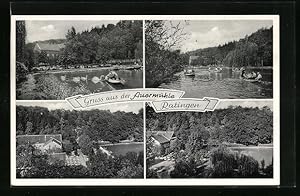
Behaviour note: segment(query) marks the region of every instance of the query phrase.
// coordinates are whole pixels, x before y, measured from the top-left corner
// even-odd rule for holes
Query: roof
[[[161,135],[152,135],[152,137],[160,143],[162,144],[165,143],[169,142],[171,140],[169,140],[163,136]]]
[[[28,143],[28,142],[31,143],[45,143],[49,141],[50,140],[55,139],[59,142],[62,142],[62,138],[61,134],[53,134],[51,135],[17,135],[16,140],[17,138],[17,142],[21,144]]]
[[[151,132],[151,136],[160,143],[162,144],[170,141],[172,138],[174,134],[174,131],[153,131],[155,132]]]
[[[62,142],[55,138],[51,137],[48,141],[44,143],[44,147],[45,146],[51,142],[54,142],[61,146],[62,146]]]
[[[43,50],[52,51],[59,51],[66,46],[63,44],[57,44],[41,43],[36,43],[36,45],[39,49],[43,51]]]
[[[62,153],[55,153],[49,154],[49,159],[50,163],[53,163],[58,160],[65,162],[66,160],[66,153],[64,152]]]

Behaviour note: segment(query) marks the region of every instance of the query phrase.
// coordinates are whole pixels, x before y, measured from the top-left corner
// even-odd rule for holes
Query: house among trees
[[[40,150],[44,153],[49,152],[62,152],[62,138],[61,134],[58,134],[54,135],[18,135],[17,138],[17,144],[32,144],[35,148]]]
[[[65,46],[63,43],[56,44],[54,43],[45,43],[37,42],[34,47],[33,51],[40,54],[40,53],[44,52],[48,58],[49,57],[56,58],[61,54],[62,50]]]
[[[153,141],[153,145],[157,147],[157,148],[161,148],[161,152],[164,152],[165,149],[169,148],[172,143],[176,140],[176,137],[174,135],[174,131],[154,131],[152,132],[151,133],[151,137]]]
[[[50,164],[55,162],[58,161],[63,161],[65,165],[82,165],[86,167],[86,163],[88,159],[79,149],[78,156],[73,153],[71,155],[67,155],[66,152],[63,152],[62,136],[61,134],[57,134],[55,135],[18,135],[17,138],[17,144],[19,145],[26,144],[30,144],[34,147],[39,150],[43,153],[48,155]]]

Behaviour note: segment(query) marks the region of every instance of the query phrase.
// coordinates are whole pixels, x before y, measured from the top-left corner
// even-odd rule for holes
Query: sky
[[[182,42],[180,48],[182,52],[192,51],[193,50],[203,48],[212,47],[224,44],[230,41],[237,40],[243,38],[247,35],[249,35],[253,33],[259,29],[263,27],[267,27],[268,28],[272,26],[272,20],[212,20],[203,20],[201,21],[188,21],[188,24],[184,25],[185,29],[184,30],[188,35],[184,42]],[[180,22],[183,23],[183,21]]]
[[[27,33],[26,42],[28,43],[36,41],[41,41],[51,39],[58,39],[65,38],[65,36],[68,30],[73,26],[77,32],[81,32],[85,30],[89,30],[93,27],[97,26],[101,27],[103,23],[106,27],[107,24],[115,24],[119,21],[115,20],[89,21],[59,21],[55,20],[51,21],[26,20],[25,24],[26,26],[26,35]]]
[[[217,109],[222,109],[230,107],[228,106],[233,106],[250,107],[254,107],[263,108],[264,106],[268,106],[271,110],[272,112],[273,110],[273,102],[272,100],[266,101],[260,101],[257,100],[253,101],[220,101],[216,108]]]
[[[143,108],[143,103],[139,102],[135,103],[116,103],[107,105],[92,107],[90,107],[82,110],[91,110],[95,109],[104,110],[108,110],[112,112],[121,111],[128,112],[132,112],[137,114],[139,111],[139,110]],[[29,102],[18,101],[17,104],[17,105],[28,106],[34,106],[45,107],[51,110],[59,109],[72,110],[72,108],[70,104],[64,101],[58,101],[60,102],[54,101],[47,101],[47,103],[41,101]]]

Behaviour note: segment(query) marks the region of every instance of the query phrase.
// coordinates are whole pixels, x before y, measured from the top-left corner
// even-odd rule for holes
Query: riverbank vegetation
[[[183,66],[188,59],[188,57],[180,54],[180,50],[176,50],[175,47],[183,41],[186,34],[182,31],[184,26],[181,24],[174,25],[166,21],[157,20],[145,21],[145,58],[146,66],[145,64],[146,74],[146,87],[156,87],[160,85],[160,84],[169,80],[173,77],[176,72],[183,70]]]
[[[265,144],[271,144],[273,140],[273,113],[268,107],[256,108],[230,107],[226,109],[218,109],[212,112],[207,112],[203,113],[197,112],[183,112],[161,113],[155,113],[151,106],[147,106],[146,115],[146,125],[147,131],[174,131],[174,136],[176,140],[158,154],[155,150],[156,146],[147,137],[147,161],[151,162],[156,157],[160,156],[171,157],[175,162],[174,168],[170,172],[169,177],[265,177],[272,177],[272,165],[265,165],[264,161],[261,163],[249,156],[235,152],[228,147],[232,144],[239,146]],[[146,176],[151,178],[159,175],[152,171]]]
[[[17,170],[19,176],[26,177],[81,177],[138,178],[143,177],[143,153],[129,152],[125,155],[110,155],[98,150],[100,142],[117,143],[123,140],[143,142],[143,112],[141,109],[138,114],[127,112],[118,111],[113,113],[109,111],[96,110],[83,111],[67,110],[61,109],[51,110],[41,107],[37,107],[17,106],[16,117],[16,135],[38,135],[61,134],[62,138],[63,150],[67,155],[78,154],[78,150],[88,157],[87,167],[81,166],[70,166],[61,161],[49,162],[51,156],[46,153],[42,153],[31,144],[17,144]],[[26,173],[19,173],[25,169]]]
[[[186,65],[197,67],[215,66],[238,67],[273,67],[273,27],[259,29],[250,35],[245,35],[245,37],[239,40],[234,40],[222,45],[190,51],[184,53],[178,49],[180,45],[189,35],[183,32],[186,22],[173,23],[170,21],[153,20],[145,22],[145,41],[146,82],[147,87],[157,87],[161,84],[177,78],[173,75],[177,72],[182,71]]]

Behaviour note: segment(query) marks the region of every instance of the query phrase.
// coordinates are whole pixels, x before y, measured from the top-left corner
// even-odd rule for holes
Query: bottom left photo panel
[[[16,123],[15,132],[12,137],[15,135],[16,148],[15,157],[16,173],[16,178],[144,178],[144,121],[143,117],[144,103],[130,103],[114,104],[84,109],[74,110],[66,101],[17,101],[16,106]]]

